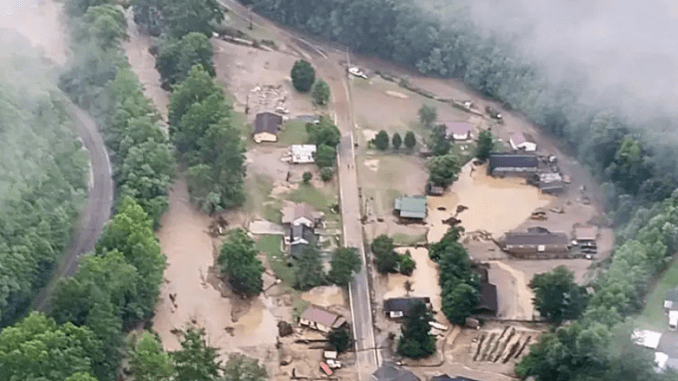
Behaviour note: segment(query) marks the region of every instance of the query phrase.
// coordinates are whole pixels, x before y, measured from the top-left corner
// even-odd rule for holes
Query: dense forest
[[[628,345],[619,345],[615,335],[625,317],[638,312],[652,277],[665,268],[677,248],[678,216],[678,193],[674,192],[678,178],[678,166],[671,139],[662,139],[673,130],[665,119],[661,129],[631,123],[619,109],[603,109],[585,102],[579,95],[576,81],[555,83],[548,80],[542,69],[516,52],[503,36],[481,33],[461,7],[443,21],[432,9],[426,10],[411,0],[318,0],[310,8],[306,1],[241,0],[256,11],[278,21],[324,38],[344,44],[359,52],[374,55],[416,68],[423,73],[460,79],[471,88],[523,114],[574,151],[601,181],[608,213],[618,228],[617,243],[611,263],[591,285],[595,292],[579,320],[543,337],[516,370],[521,377],[534,376],[539,380],[649,380],[675,376],[653,374],[652,361],[630,344],[627,333],[623,334]]]
[[[73,223],[87,196],[87,154],[80,141],[76,140],[73,124],[55,84],[54,74],[35,52],[26,47],[31,45],[23,40],[12,41],[3,39],[0,57],[0,138],[0,191],[0,326],[6,326],[22,315],[39,288],[48,282],[53,267],[69,244]]]

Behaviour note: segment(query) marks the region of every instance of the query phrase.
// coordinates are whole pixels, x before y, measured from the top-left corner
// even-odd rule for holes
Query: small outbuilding
[[[598,228],[595,226],[579,226],[574,228],[574,238],[578,245],[588,245],[592,243],[595,244],[597,238],[598,232]]]
[[[517,132],[512,135],[509,140],[510,146],[511,144],[512,149],[516,150],[520,150],[528,152],[532,152],[536,151],[537,147],[536,141],[532,135],[528,133]]]
[[[664,308],[667,313],[670,311],[674,310],[678,310],[678,288],[674,288],[666,291],[665,297],[663,305]]]
[[[392,298],[384,300],[384,311],[387,316],[391,318],[395,318],[408,317],[416,304],[420,303],[424,303],[428,309],[432,309],[431,301],[429,297],[403,297],[401,298]]]
[[[408,196],[406,197],[400,197],[395,199],[394,208],[397,215],[402,218],[421,220],[425,219],[427,214],[427,196]]]
[[[498,309],[497,286],[488,282],[481,282],[480,299],[478,304],[475,308],[473,313],[479,314],[483,314],[487,315],[496,316]]]
[[[430,182],[428,182],[426,186],[426,194],[430,196],[442,196],[444,193],[444,188],[439,186],[436,186]]]
[[[314,157],[316,150],[316,145],[305,144],[307,145],[291,145],[291,157],[292,163],[297,164],[303,164],[314,163]]]
[[[634,330],[631,337],[632,341],[641,346],[651,349],[656,349],[659,345],[661,338],[662,334],[658,332],[647,330]]]
[[[518,176],[529,177],[534,175],[537,173],[539,166],[538,158],[533,154],[521,153],[492,153],[489,158],[488,173],[493,176]]]
[[[256,115],[255,120],[252,126],[252,130],[253,138],[256,143],[267,142],[275,142],[278,140],[278,136],[283,120],[282,116],[271,112],[263,112]]]
[[[305,326],[327,333],[334,329],[339,328],[347,324],[345,318],[338,314],[316,305],[310,305],[302,314],[299,321],[302,326]]]

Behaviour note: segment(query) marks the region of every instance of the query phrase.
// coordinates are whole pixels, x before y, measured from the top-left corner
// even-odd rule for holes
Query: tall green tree
[[[327,145],[323,144],[318,146],[314,155],[314,159],[317,166],[321,168],[333,168],[335,164],[336,160],[336,150],[334,147]]]
[[[206,341],[204,329],[198,328],[194,326],[189,326],[182,332],[181,349],[170,353],[170,355],[174,362],[176,373],[174,380],[179,381],[217,381],[219,376],[221,365],[217,348],[211,347]]]
[[[394,149],[397,150],[401,147],[402,143],[402,139],[399,133],[398,134],[397,132],[393,134],[391,143]]]
[[[373,140],[373,142],[377,149],[384,151],[384,150],[388,149],[389,143],[389,138],[388,133],[384,130],[380,130],[377,134]]]
[[[312,88],[312,95],[314,103],[318,105],[326,105],[330,98],[330,88],[328,84],[323,80],[317,79],[314,84]]]
[[[292,83],[295,89],[300,92],[304,93],[310,91],[315,81],[315,71],[312,65],[307,61],[302,59],[295,62],[291,70]]]
[[[477,147],[476,150],[476,156],[478,159],[485,160],[489,158],[490,154],[494,149],[494,141],[490,130],[484,130],[479,134]]]
[[[253,240],[249,238],[244,230],[238,228],[233,230],[229,231],[223,242],[218,260],[222,276],[228,281],[235,293],[247,296],[254,296],[260,294],[263,289],[263,282],[262,277],[264,270],[262,263],[257,257],[258,253]]]
[[[566,320],[577,318],[586,306],[587,299],[585,290],[574,282],[574,273],[564,266],[560,266],[552,271],[535,275],[530,284],[533,289],[535,294],[534,303],[536,308],[542,316],[554,322],[559,322]]]
[[[4,328],[0,334],[0,380],[34,380],[61,381],[77,373],[89,374],[92,367],[92,357],[101,352],[101,343],[95,339],[91,331],[84,327],[77,327],[70,323],[58,325],[53,320],[38,313],[33,313],[13,326]]]
[[[419,109],[418,112],[420,122],[423,126],[428,128],[432,126],[432,125],[437,119],[437,108],[423,104]]]
[[[347,351],[351,344],[351,338],[350,331],[346,329],[342,328],[338,328],[333,330],[329,332],[328,338],[329,342],[336,348],[337,352],[341,353]]]
[[[461,325],[465,324],[465,319],[471,315],[478,304],[479,300],[479,293],[474,287],[466,283],[461,282],[457,284],[449,283],[445,284],[442,294],[442,310],[443,312],[450,322]]]
[[[223,368],[223,375],[219,381],[266,381],[268,378],[268,374],[266,368],[256,359],[250,358],[242,354],[232,353],[229,356]]]
[[[306,130],[309,136],[309,143],[317,145],[317,146],[326,145],[334,148],[340,143],[341,133],[338,128],[329,117],[323,115],[319,118],[318,123],[306,123]]]
[[[168,353],[164,352],[161,345],[155,337],[150,332],[144,332],[139,339],[130,353],[130,368],[134,381],[171,381],[174,374],[174,365]]]
[[[176,133],[176,129],[184,115],[194,103],[199,103],[215,93],[223,95],[223,91],[216,83],[202,65],[196,65],[191,68],[186,79],[179,85],[174,88],[170,99],[170,103],[168,108],[169,114],[170,135]]]
[[[451,148],[451,144],[448,138],[447,139],[446,129],[444,125],[433,126],[431,133],[427,142],[427,145],[429,148],[432,156],[443,156],[448,154]]]
[[[409,150],[413,149],[416,144],[416,138],[413,132],[412,131],[408,131],[405,136],[404,140],[404,144],[407,149]]]
[[[161,39],[157,49],[156,61],[155,66],[161,76],[161,84],[164,89],[169,90],[175,83],[180,83],[187,78],[192,67],[199,64],[212,78],[215,74],[213,59],[213,49],[207,37],[201,33],[192,32],[178,39],[167,37]]]
[[[458,156],[453,154],[448,154],[441,156],[437,156],[430,158],[427,164],[429,171],[429,181],[435,185],[443,187],[447,187],[455,181],[459,172],[461,169],[461,162]]]
[[[331,268],[328,275],[329,279],[336,284],[341,285],[346,285],[352,281],[354,273],[358,273],[361,268],[361,260],[357,248],[347,247],[339,247],[333,253],[331,264]]]
[[[374,259],[378,272],[383,273],[394,272],[397,270],[398,262],[398,255],[395,251],[393,239],[383,234],[374,239],[370,246],[371,251],[374,255]]]
[[[215,0],[190,0],[188,1],[179,1],[162,3],[162,12],[165,28],[168,34],[176,38],[180,38],[192,32],[201,33],[210,38],[214,30],[214,25],[218,25],[223,19],[224,15],[222,6]]]
[[[312,244],[308,244],[303,247],[295,262],[295,288],[301,290],[307,290],[325,283],[326,277],[318,248]]]
[[[433,319],[431,313],[423,302],[418,302],[412,309],[409,315],[405,320],[401,327],[402,335],[398,341],[398,353],[406,357],[413,358],[425,358],[435,353],[435,337],[430,334],[430,323]]]

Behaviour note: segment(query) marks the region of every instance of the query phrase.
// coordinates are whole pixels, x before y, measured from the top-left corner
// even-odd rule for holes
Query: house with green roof
[[[400,218],[422,220],[426,218],[427,212],[427,196],[403,196],[395,199],[394,206],[395,212]]]

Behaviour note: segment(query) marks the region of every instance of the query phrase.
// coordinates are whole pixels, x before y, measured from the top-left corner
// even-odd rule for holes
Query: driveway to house
[[[62,99],[76,127],[76,132],[83,142],[90,156],[90,167],[88,197],[85,207],[81,214],[73,233],[70,247],[66,253],[59,268],[55,270],[49,285],[42,289],[34,302],[37,310],[45,311],[48,307],[49,294],[58,280],[75,274],[80,257],[84,254],[93,250],[106,222],[110,218],[114,194],[114,186],[111,166],[107,150],[96,123],[91,116],[71,102],[64,94]]]

